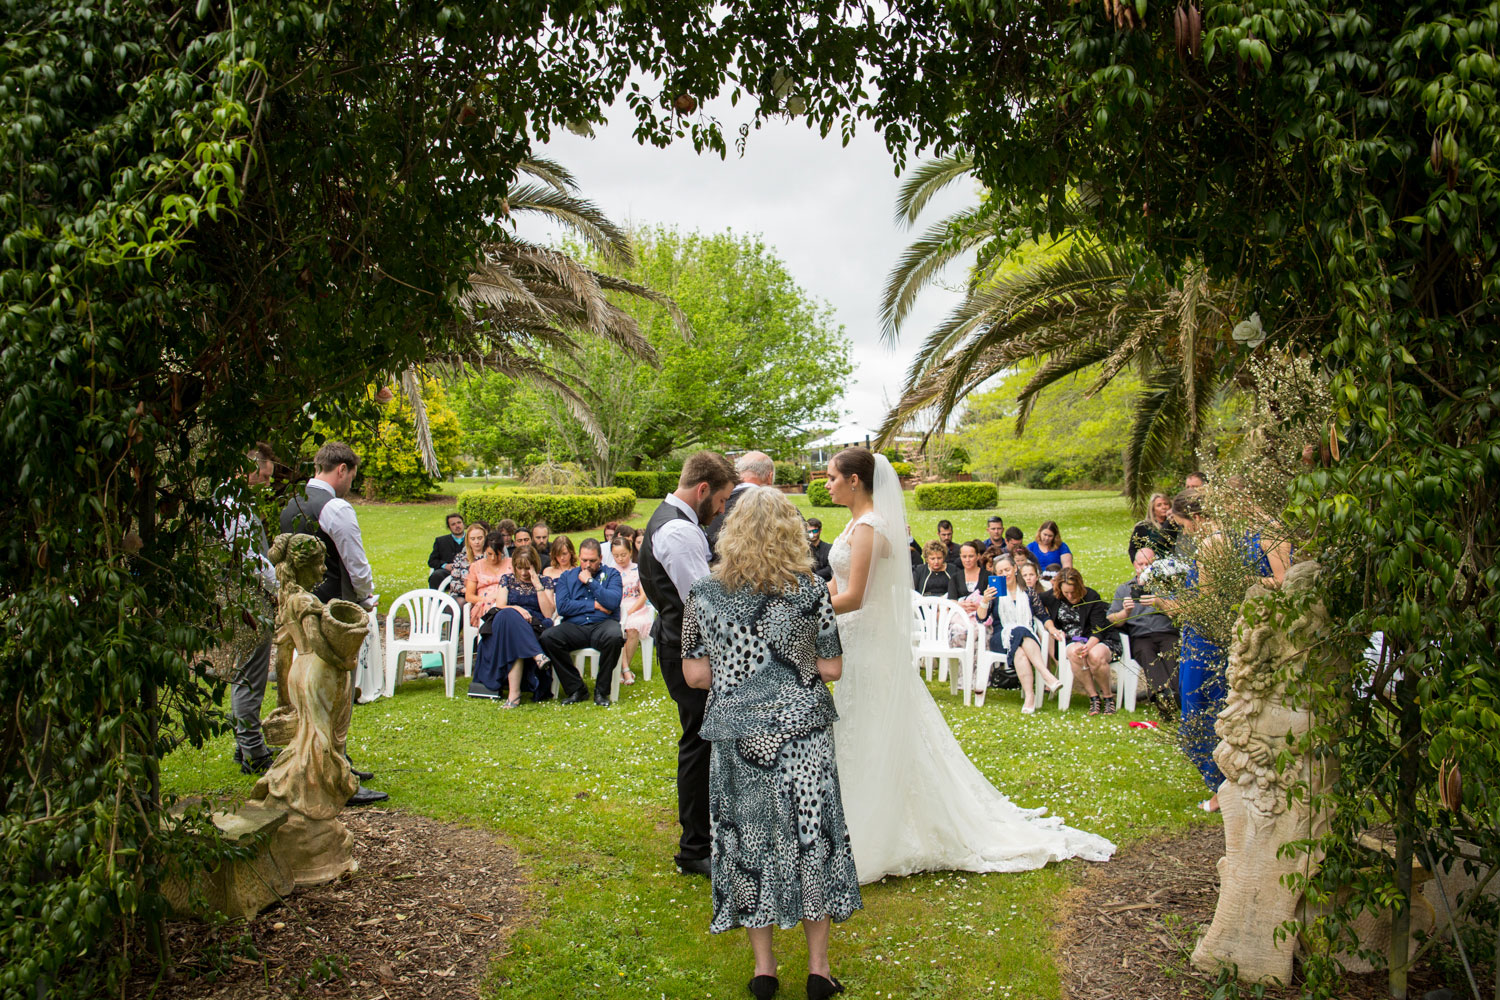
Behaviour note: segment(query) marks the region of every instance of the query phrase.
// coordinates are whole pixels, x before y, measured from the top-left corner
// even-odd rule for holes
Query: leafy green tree
[[[376,387],[370,387],[366,394],[367,405],[359,413],[331,423],[314,425],[315,440],[332,438],[346,441],[362,459],[355,487],[367,498],[400,501],[425,499],[437,486],[440,478],[454,474],[462,438],[460,421],[441,384],[426,379],[421,394],[432,450],[438,464],[437,476],[427,471],[418,440],[416,414],[410,399],[403,393],[395,393],[389,401],[380,402]]]
[[[622,299],[619,306],[634,315],[658,360],[658,367],[633,359],[613,345],[597,340],[575,356],[558,356],[552,363],[586,394],[605,436],[601,445],[561,402],[542,391],[527,395],[549,413],[561,447],[586,462],[600,481],[609,481],[615,470],[659,463],[674,451],[704,446],[755,447],[778,453],[800,440],[807,425],[830,420],[850,369],[848,341],[827,306],[809,298],[761,239],[729,233],[685,234],[661,227],[636,233],[638,264],[623,277],[659,291],[676,301],[694,332],[685,340],[672,316],[648,304]]]
[[[458,417],[462,433],[461,450],[486,467],[494,467],[506,461],[517,473],[524,468],[527,454],[545,453],[550,443],[551,429],[545,415],[522,399],[523,384],[495,370],[483,369],[466,372],[449,383],[449,394]]]

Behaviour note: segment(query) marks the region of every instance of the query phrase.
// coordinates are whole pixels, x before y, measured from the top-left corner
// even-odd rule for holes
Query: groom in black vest
[[[724,456],[707,450],[692,455],[684,465],[676,492],[666,497],[648,521],[639,556],[639,574],[642,587],[658,614],[652,630],[663,678],[679,711],[682,734],[678,744],[678,791],[679,821],[682,829],[676,863],[686,873],[709,875],[709,744],[699,736],[708,692],[688,687],[682,673],[681,630],[685,603],[693,583],[709,573],[709,546],[703,528],[721,512],[736,480],[735,469]]]

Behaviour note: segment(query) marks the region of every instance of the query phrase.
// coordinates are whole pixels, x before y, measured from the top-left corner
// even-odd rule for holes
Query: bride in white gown
[[[1019,809],[981,774],[959,745],[911,661],[911,583],[903,501],[899,481],[887,460],[860,447],[839,452],[829,464],[828,487],[836,503],[850,508],[852,520],[832,546],[828,559],[834,573],[833,596],[846,668],[833,693],[839,717],[834,731],[845,813],[860,882],[930,870],[997,872],[1030,870],[1069,857],[1106,862],[1115,846],[1104,838],[1062,825],[1061,818],[1044,817],[1045,809]]]

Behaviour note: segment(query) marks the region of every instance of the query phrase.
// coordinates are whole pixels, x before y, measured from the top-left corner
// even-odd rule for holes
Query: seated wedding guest
[[[525,526],[517,526],[513,535],[512,551],[516,548],[523,546],[528,546],[532,544],[532,540],[530,529]]]
[[[614,563],[621,575],[624,643],[621,655],[622,684],[633,685],[636,679],[630,668],[636,650],[640,645],[643,636],[648,636],[655,619],[655,613],[651,608],[640,582],[638,565],[634,562],[635,550],[631,531],[617,532],[612,545]]]
[[[940,540],[933,540],[927,544],[924,552],[925,564],[913,569],[913,589],[920,595],[926,597],[938,596],[957,600],[960,595],[958,589],[957,574],[951,571],[946,561],[946,547]]]
[[[532,543],[536,550],[541,570],[547,569],[550,563],[550,529],[545,521],[537,521],[531,528]]]
[[[756,962],[748,990],[756,998],[772,998],[779,986],[773,948],[774,929],[802,922],[808,948],[807,997],[822,1000],[844,990],[830,970],[827,948],[831,922],[845,920],[863,905],[843,810],[833,742],[834,704],[826,684],[842,674],[842,650],[827,584],[811,575],[811,557],[796,507],[772,487],[745,490],[719,536],[720,558],[709,575],[694,583],[682,617],[683,677],[690,686],[710,692],[700,735],[710,743],[711,880],[714,911],[711,932],[745,926]]]
[[[618,568],[613,566],[612,542],[622,528],[618,521],[609,521],[602,527],[603,541],[601,548],[603,564],[612,568]],[[622,529],[628,532],[630,528],[626,527]]]
[[[1037,593],[1029,591],[1009,554],[1001,552],[995,556],[992,572],[1006,580],[1005,593],[996,597],[991,613],[992,630],[989,647],[993,652],[1006,654],[1008,667],[1013,671],[1023,692],[1022,714],[1033,714],[1045,695],[1058,689],[1062,683],[1049,670],[1035,627],[1044,627],[1050,616]],[[1035,565],[1027,561],[1032,574],[1035,580]],[[1039,695],[1035,687],[1040,682],[1044,691]]]
[[[1115,711],[1110,672],[1110,661],[1121,652],[1119,635],[1107,617],[1107,608],[1097,591],[1087,587],[1080,571],[1065,567],[1054,580],[1051,593],[1042,598],[1051,619],[1045,626],[1066,652],[1073,669],[1075,681],[1080,681],[1090,701],[1089,715],[1112,715]]]
[[[551,545],[549,564],[543,569],[543,574],[555,582],[558,577],[568,570],[577,567],[577,557],[575,548],[569,536],[564,535],[558,537]]]
[[[1037,532],[1036,539],[1026,547],[1038,565],[1044,580],[1058,570],[1073,568],[1073,558],[1070,549],[1062,539],[1057,523],[1050,520],[1042,523]]]
[[[1150,547],[1156,554],[1169,555],[1175,550],[1182,530],[1171,517],[1172,501],[1165,493],[1153,493],[1150,499],[1147,510],[1147,516],[1133,527],[1127,546],[1129,556],[1133,563],[1139,548]]]
[[[447,533],[436,537],[427,564],[431,570],[428,579],[430,589],[438,589],[445,578],[449,576],[453,567],[454,558],[462,548],[465,525],[462,515],[455,512],[446,516]]]
[[[1183,491],[1203,490],[1208,484],[1208,479],[1204,472],[1195,470],[1191,472],[1185,477]]]
[[[1156,596],[1141,584],[1142,573],[1157,559],[1155,552],[1150,546],[1139,548],[1133,556],[1135,574],[1130,580],[1117,586],[1107,617],[1130,638],[1132,658],[1140,665],[1146,679],[1150,697],[1159,704],[1173,704],[1177,695],[1177,673],[1174,652],[1181,635],[1170,617],[1154,609]],[[1171,699],[1159,699],[1158,694],[1170,691]]]
[[[514,543],[514,537],[516,530],[516,522],[508,518],[500,521],[495,526],[494,530],[498,530],[502,535],[504,539],[504,554],[509,555]]]
[[[589,537],[579,547],[579,566],[562,573],[555,582],[556,608],[563,621],[541,634],[541,646],[548,656],[566,695],[561,703],[566,705],[588,700],[588,686],[572,663],[571,652],[591,647],[601,653],[595,682],[594,703],[608,707],[611,684],[624,642],[618,617],[621,601],[621,578],[618,570],[602,565],[600,542]]]
[[[951,566],[957,567],[959,563],[959,547],[953,540],[954,530],[951,521],[944,519],[937,523],[938,538],[946,547],[945,559]]]
[[[980,559],[980,543],[976,540],[960,545],[960,565],[955,575],[958,593],[957,602],[967,615],[970,629],[952,628],[948,639],[952,648],[963,648],[966,644],[971,630],[977,630],[977,635],[970,655],[963,667],[968,673],[975,706],[982,706],[988,685],[988,670],[979,667],[979,652],[988,647],[990,606],[997,593],[988,583],[988,575]]]
[[[820,519],[814,517],[806,519],[806,531],[811,554],[813,559],[813,570],[815,575],[826,582],[832,579],[832,570],[827,558],[832,546],[821,538],[822,524]]]
[[[511,557],[511,571],[501,575],[497,602],[487,621],[480,614],[481,634],[474,673],[474,683],[496,692],[504,685],[509,693],[501,708],[519,707],[523,690],[531,690],[534,701],[551,697],[551,685],[539,640],[549,626],[555,603],[551,580],[539,574],[534,546],[516,545]]]
[[[996,515],[992,515],[988,518],[986,528],[987,536],[982,543],[985,552],[1006,551],[1005,527],[1003,517]]]
[[[484,540],[482,557],[470,564],[465,579],[464,599],[470,623],[473,627],[479,627],[485,615],[500,605],[502,598],[502,577],[511,572],[512,560],[505,552],[503,544],[503,533],[496,529],[488,534]],[[471,683],[471,696],[494,696]]]
[[[448,592],[462,604],[466,599],[466,582],[471,566],[483,559],[488,532],[482,523],[476,522],[468,527],[464,534],[464,547],[455,555],[449,574],[454,581]]]
[[[1023,561],[1034,561],[1026,545],[1023,531],[1018,527],[1013,526],[1005,530],[1005,543],[1007,550],[1018,568]]]

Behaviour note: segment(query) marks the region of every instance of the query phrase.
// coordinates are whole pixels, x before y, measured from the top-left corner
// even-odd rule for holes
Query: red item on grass
[[[1128,723],[1128,727],[1135,728],[1156,730],[1160,728],[1157,723],[1153,721],[1132,721]]]

